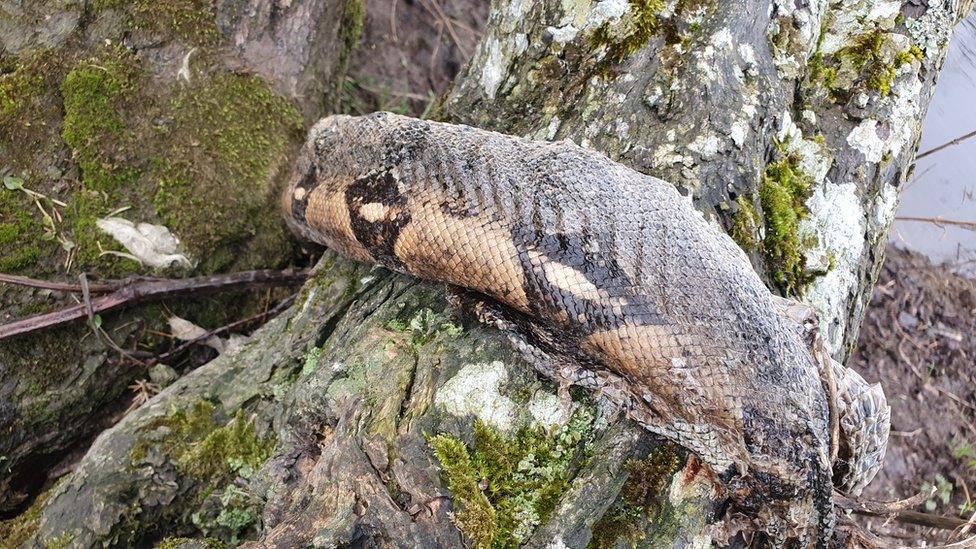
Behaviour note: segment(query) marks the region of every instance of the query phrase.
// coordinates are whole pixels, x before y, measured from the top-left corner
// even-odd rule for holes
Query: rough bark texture
[[[38,196],[0,186],[0,271],[69,281],[83,271],[102,278],[151,273],[148,267],[100,251],[123,249],[95,226],[95,220],[113,213],[136,222],[166,224],[182,241],[182,250],[197,266],[191,269],[170,268],[165,274],[173,276],[285,265],[297,254],[276,210],[278,182],[290,171],[291,157],[305,132],[300,110],[308,121],[321,114],[325,93],[334,94],[333,84],[359,31],[356,8],[362,4],[340,0],[297,1],[284,8],[272,1],[198,1],[95,0],[91,2],[4,0],[0,10],[0,175],[15,177]],[[88,327],[77,326],[0,342],[0,518],[8,515],[45,481],[48,470],[111,423],[129,404],[127,385],[147,375],[145,367],[116,353]],[[106,317],[102,329],[133,354],[160,346],[168,312],[158,305]],[[262,296],[239,294],[203,300],[168,301],[169,311],[209,327],[219,326],[263,308]],[[0,286],[0,317],[4,321],[50,310],[78,301],[50,291]],[[170,366],[181,369],[199,360],[200,354]]]
[[[442,289],[327,256],[293,308],[257,333],[245,348],[192,372],[98,438],[77,469],[17,524],[29,544],[116,545],[182,535],[234,542],[247,538],[271,545],[447,545],[611,546],[634,541],[646,546],[706,544],[715,495],[708,471],[681,450],[661,443],[585,394],[573,392],[573,414],[567,413],[552,382],[542,380],[498,332],[469,321],[444,301]],[[444,106],[442,118],[515,133],[576,140],[675,184],[737,236],[770,282],[794,292],[807,282],[807,297],[824,312],[825,331],[838,357],[846,352],[861,313],[889,222],[953,23],[969,4],[919,6],[905,2],[795,5],[791,2],[734,4],[603,1],[557,2],[495,1],[484,40]],[[44,20],[23,41],[48,40],[57,21]],[[809,271],[831,265],[829,274],[808,280]]]

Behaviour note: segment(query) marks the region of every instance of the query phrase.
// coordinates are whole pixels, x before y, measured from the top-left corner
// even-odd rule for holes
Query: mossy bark
[[[590,394],[560,391],[497,330],[474,321],[444,300],[444,289],[327,255],[293,307],[256,333],[241,351],[221,357],[190,373],[101,435],[69,478],[49,495],[37,520],[34,544],[55,540],[80,546],[164,542],[179,547],[186,537],[228,543],[252,538],[254,546],[525,546],[536,547],[702,546],[708,544],[707,524],[718,509],[713,478],[692,455],[652,437]],[[817,3],[798,10],[793,3],[730,5],[712,2],[542,2],[497,0],[484,39],[440,111],[443,119],[551,139],[572,138],[679,186],[709,215],[753,240],[756,266],[768,273],[764,220],[781,212],[762,211],[762,180],[802,169],[810,178],[810,197],[791,184],[791,204],[807,201],[794,215],[802,232],[804,219],[819,219],[813,198],[833,197],[850,185],[857,215],[865,217],[853,232],[871,245],[843,257],[842,302],[830,305],[844,311],[844,326],[855,326],[893,207],[884,193],[902,181],[945,45],[934,26],[912,38],[932,51],[897,69],[889,91],[867,87],[877,70],[844,84],[857,91],[846,105],[817,86],[814,68],[834,66],[826,53],[832,35],[857,36],[862,30],[834,29],[827,14],[844,7]],[[881,133],[853,132],[865,119],[881,126],[908,119],[907,141],[898,146]],[[906,16],[886,32],[899,33],[926,15],[906,6]],[[918,103],[910,112],[889,102],[897,96]],[[866,96],[860,122],[846,116]],[[864,18],[835,15],[835,20],[864,26]],[[815,225],[809,233],[829,244],[835,233],[817,233]],[[840,342],[850,342],[852,330],[841,328]],[[807,242],[803,234],[778,240]],[[734,211],[750,208],[735,224]]]
[[[328,252],[295,306],[257,332],[249,344],[235,354],[222,356],[185,376],[99,437],[75,471],[47,497],[34,540],[70,538],[74,545],[149,543],[170,536],[214,537],[230,543],[256,537],[266,546],[336,546],[377,543],[411,546],[456,546],[468,539],[480,546],[545,546],[558,537],[571,547],[586,545],[596,522],[624,486],[635,494],[630,511],[636,521],[667,524],[669,536],[691,538],[704,523],[704,516],[683,509],[678,493],[709,493],[710,486],[694,467],[685,470],[686,454],[615,417],[614,409],[575,391],[565,410],[555,384],[539,377],[501,333],[462,316],[444,300],[443,291],[412,279],[337,258]],[[217,430],[232,431],[236,422],[254,426],[240,445],[207,443]],[[661,494],[626,483],[635,466],[654,469],[653,480],[634,479],[668,489]],[[450,489],[467,484],[470,497]],[[273,452],[263,453],[269,441],[275,441]],[[449,447],[466,462],[452,460]]]
[[[276,8],[273,20],[251,17],[249,9],[265,14],[274,2],[187,0],[97,0],[91,1],[0,2],[0,175],[22,184],[24,190],[0,185],[0,272],[70,281],[84,271],[93,277],[116,278],[134,274],[181,276],[244,269],[281,267],[295,260],[298,251],[277,212],[279,186],[308,124],[323,112],[321,105],[339,79],[339,54],[350,42],[337,23],[346,0],[307,0]],[[130,401],[128,385],[147,374],[144,367],[114,351],[88,327],[77,326],[0,342],[0,518],[18,510],[45,482],[46,471],[114,421]],[[131,353],[159,348],[171,312],[212,329],[265,307],[266,294],[235,294],[212,299],[169,302],[106,316],[102,328]],[[123,248],[96,227],[96,220],[111,215],[169,227],[196,267],[159,272],[114,254]],[[0,317],[4,322],[77,302],[62,294],[0,285]],[[170,365],[182,370],[205,356]]]

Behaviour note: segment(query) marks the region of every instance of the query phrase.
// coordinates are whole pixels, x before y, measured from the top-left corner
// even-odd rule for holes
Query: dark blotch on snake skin
[[[411,220],[411,215],[406,209],[407,200],[399,191],[396,177],[390,170],[384,170],[377,173],[368,174],[357,179],[345,190],[345,198],[349,208],[351,228],[358,242],[378,261],[401,267],[403,262],[395,255],[395,245],[401,231]],[[372,204],[381,205],[389,209],[390,215],[378,221],[372,221],[362,215],[362,207]]]

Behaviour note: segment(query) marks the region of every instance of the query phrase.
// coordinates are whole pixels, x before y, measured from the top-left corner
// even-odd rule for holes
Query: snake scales
[[[797,539],[802,545],[825,542],[834,524],[831,502],[833,486],[857,494],[881,465],[888,432],[888,409],[879,386],[868,386],[857,374],[829,360],[787,306],[768,291],[741,250],[721,230],[707,222],[670,184],[634,171],[572,143],[530,141],[464,126],[427,122],[379,112],[365,117],[332,116],[314,126],[283,201],[287,222],[300,236],[326,245],[351,258],[480,292],[559,332],[600,365],[627,382],[629,396],[622,402],[645,427],[693,450],[727,481],[737,512],[759,521],[775,545]]]

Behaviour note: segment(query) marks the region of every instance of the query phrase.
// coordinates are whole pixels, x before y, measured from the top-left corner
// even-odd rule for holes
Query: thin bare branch
[[[49,313],[34,316],[0,326],[0,340],[18,335],[52,328],[86,318],[122,307],[146,301],[174,297],[203,294],[236,289],[283,286],[288,286],[302,283],[309,277],[310,270],[257,270],[226,274],[183,279],[133,279],[127,280],[113,292],[80,304]]]
[[[924,217],[898,216],[894,219],[901,221],[922,222],[934,224],[941,227],[945,225],[959,227],[968,230],[976,231],[976,222],[965,221],[945,219],[940,217]]]
[[[82,286],[78,284],[48,281],[41,280],[15,275],[0,273],[0,283],[43,289],[48,289],[58,291],[76,293],[82,293]],[[89,283],[88,287],[90,292],[95,294],[108,293],[118,290],[124,281],[111,281],[102,283]]]
[[[295,294],[283,300],[274,307],[264,312],[242,319],[236,321],[216,329],[208,331],[195,338],[191,339],[163,354],[146,361],[147,366],[151,366],[156,364],[173,358],[184,352],[193,346],[203,342],[212,337],[246,325],[255,322],[274,317],[282,311],[293,304],[298,294]]]
[[[916,155],[915,159],[916,163],[920,159],[945,149],[949,147],[954,146],[976,136],[976,130],[956,138],[950,141],[925,151]]]
[[[859,515],[882,517],[904,523],[946,530],[955,530],[965,526],[968,521],[957,517],[945,516],[909,510],[906,506],[923,502],[927,494],[922,494],[897,502],[885,503],[854,500],[839,493],[834,493],[834,502],[839,508],[851,511]]]

